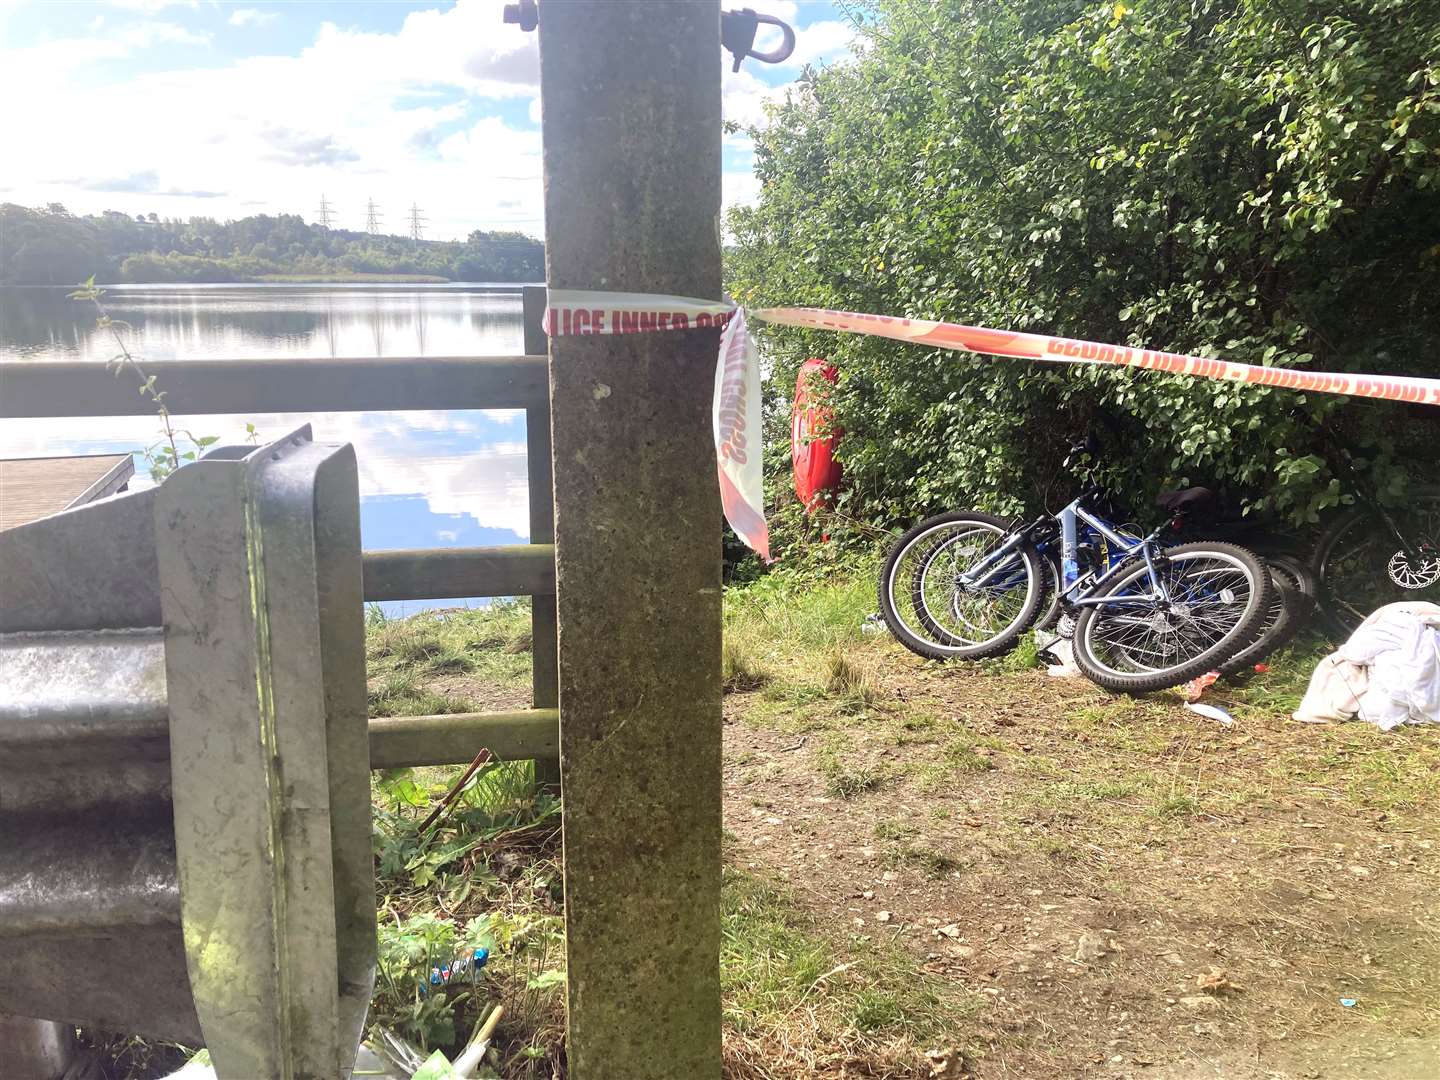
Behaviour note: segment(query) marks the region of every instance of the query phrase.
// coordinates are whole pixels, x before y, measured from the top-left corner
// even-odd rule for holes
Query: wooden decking
[[[133,459],[127,453],[42,458],[0,459],[0,530],[9,529],[112,494],[124,489],[134,472]]]

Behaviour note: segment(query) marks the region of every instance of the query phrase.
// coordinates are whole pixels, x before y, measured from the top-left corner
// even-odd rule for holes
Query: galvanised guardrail
[[[536,759],[539,779],[558,780],[558,689],[556,640],[553,477],[547,344],[541,325],[546,289],[527,285],[522,291],[526,353],[514,356],[191,360],[146,361],[145,371],[166,394],[166,404],[173,415],[500,409],[524,409],[526,416],[530,543],[525,545],[365,552],[363,558],[365,601],[530,596],[532,601],[532,709],[515,711],[371,719],[371,767],[467,763],[481,745],[505,759]],[[95,362],[14,362],[0,364],[0,419],[152,415],[154,406],[128,382],[112,378]]]

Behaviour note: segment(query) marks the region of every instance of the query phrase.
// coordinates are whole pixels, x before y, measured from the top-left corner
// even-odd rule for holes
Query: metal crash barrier
[[[219,1076],[348,1077],[374,981],[375,930],[357,472],[351,446],[315,444],[307,426],[269,446],[219,448],[151,490],[116,497],[0,533],[0,1014],[5,1076],[26,1076],[65,1054],[61,1032],[76,1024],[208,1046]]]

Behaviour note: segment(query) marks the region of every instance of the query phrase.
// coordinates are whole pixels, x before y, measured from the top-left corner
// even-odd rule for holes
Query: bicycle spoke
[[[1219,559],[1197,557],[1167,560],[1157,571],[1171,602],[1142,601],[1133,595],[1122,604],[1106,604],[1096,611],[1089,628],[1089,644],[1097,662],[1123,675],[1163,670],[1204,654],[1232,632],[1248,610],[1252,585],[1246,570]],[[1140,566],[1117,592],[1143,593],[1149,583],[1147,570]]]
[[[988,642],[1007,630],[1024,612],[1034,589],[1025,560],[1016,551],[998,566],[989,568],[984,586],[967,586],[960,580],[982,563],[1007,537],[997,529],[966,520],[938,528],[933,536],[904,554],[892,572],[889,590],[894,611],[913,635],[946,647],[961,648]]]

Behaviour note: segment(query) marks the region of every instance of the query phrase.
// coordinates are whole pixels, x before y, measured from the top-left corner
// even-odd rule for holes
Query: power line
[[[422,215],[421,211],[413,201],[409,212],[410,238],[414,241],[423,241],[423,234],[424,224],[426,220]]]
[[[334,212],[325,195],[322,194],[321,202],[319,210],[320,222],[321,227],[327,229],[331,229]]]
[[[367,233],[374,235],[379,233],[382,214],[372,198],[368,201],[367,208],[367,220],[366,229]]]

